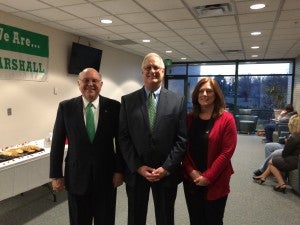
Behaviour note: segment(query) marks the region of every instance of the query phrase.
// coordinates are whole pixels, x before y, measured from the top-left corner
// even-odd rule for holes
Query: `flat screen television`
[[[72,46],[71,51],[70,59],[68,67],[68,73],[71,74],[78,74],[84,69],[90,67],[88,68],[93,68],[99,71],[100,67],[101,60],[102,54],[102,50],[88,46],[73,42]]]

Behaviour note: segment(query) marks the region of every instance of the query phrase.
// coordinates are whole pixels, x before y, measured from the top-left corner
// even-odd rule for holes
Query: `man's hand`
[[[113,176],[113,184],[114,188],[116,188],[122,185],[124,180],[123,177],[124,176],[120,173],[114,173]]]
[[[152,171],[152,175],[153,173],[156,177],[157,175],[157,180],[160,180],[166,176],[170,175],[169,174],[169,172],[162,167],[160,167]]]
[[[52,181],[52,189],[55,191],[63,191],[65,189],[64,182],[64,178],[53,178]]]
[[[140,167],[139,167],[137,171],[141,176],[145,177],[148,181],[152,182],[157,181],[157,175],[153,174],[153,171],[156,169],[146,166],[142,166]]]

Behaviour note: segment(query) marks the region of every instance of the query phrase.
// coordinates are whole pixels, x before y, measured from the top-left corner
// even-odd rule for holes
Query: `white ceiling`
[[[0,0],[0,10],[21,17],[52,27],[92,39],[104,44],[143,56],[150,52],[157,52],[164,58],[168,58],[178,62],[183,56],[188,61],[208,61],[229,60],[295,58],[300,56],[300,0],[163,0],[21,0]],[[194,12],[194,7],[229,2],[234,12],[224,16],[198,17]],[[266,3],[266,8],[254,11],[249,8],[254,3]],[[113,23],[109,25],[100,24],[100,19],[108,19],[112,19]],[[261,36],[250,36],[252,31],[262,31]],[[150,39],[151,43],[143,43],[142,39]],[[251,49],[251,46],[259,46],[259,49]],[[173,53],[165,53],[169,49]],[[252,55],[258,55],[254,59]]]

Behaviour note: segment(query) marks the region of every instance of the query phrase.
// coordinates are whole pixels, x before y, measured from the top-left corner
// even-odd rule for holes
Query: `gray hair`
[[[156,65],[164,69],[165,67],[163,59],[156,53],[149,53],[144,57],[141,68],[143,69],[145,65],[149,59],[150,58],[157,58],[158,60],[158,65]]]

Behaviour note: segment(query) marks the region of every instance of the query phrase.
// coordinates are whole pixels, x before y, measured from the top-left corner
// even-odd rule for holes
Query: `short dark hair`
[[[289,112],[293,112],[294,110],[294,108],[292,104],[287,104],[285,108],[286,111]]]

